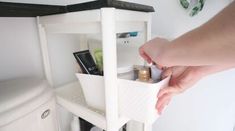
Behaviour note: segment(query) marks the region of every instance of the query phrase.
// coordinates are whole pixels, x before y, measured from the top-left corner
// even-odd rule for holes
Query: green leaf
[[[180,2],[183,8],[188,9],[189,5],[189,2],[186,0],[180,0]]]
[[[199,13],[200,10],[198,6],[197,6],[193,8],[190,14],[190,16],[194,16]]]

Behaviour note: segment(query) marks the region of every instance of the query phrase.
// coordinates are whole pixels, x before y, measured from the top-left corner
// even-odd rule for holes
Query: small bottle
[[[159,69],[155,66],[157,65],[153,65],[150,67],[151,71],[151,77],[154,82],[156,82],[160,81],[161,77],[161,72],[163,71]]]
[[[138,79],[136,81],[146,82],[151,83],[153,83],[153,81],[150,77],[150,72],[149,67],[143,67],[139,69],[138,74]]]

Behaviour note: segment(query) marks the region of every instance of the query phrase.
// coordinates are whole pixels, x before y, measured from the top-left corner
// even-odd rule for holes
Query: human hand
[[[159,114],[161,114],[165,106],[168,105],[174,95],[179,94],[183,92],[194,85],[196,83],[202,78],[202,75],[197,71],[197,67],[189,67],[177,66],[175,67],[170,67],[163,71],[162,75],[162,79],[163,79],[168,76],[171,76],[168,87],[162,88],[157,95],[158,99],[156,106],[156,110],[157,109]]]
[[[155,38],[147,42],[139,48],[139,52],[142,57],[149,63],[153,63],[153,62],[157,64],[157,67],[161,69],[162,67],[161,61],[159,56],[164,52],[165,48],[169,42],[168,40],[161,38]]]

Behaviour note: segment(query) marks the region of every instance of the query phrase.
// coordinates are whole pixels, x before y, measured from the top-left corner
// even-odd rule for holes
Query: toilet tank
[[[27,78],[20,78],[13,80],[4,81],[0,82],[0,131],[58,131],[56,118],[55,101],[53,90],[47,83],[45,80],[40,79],[36,78],[29,77]]]

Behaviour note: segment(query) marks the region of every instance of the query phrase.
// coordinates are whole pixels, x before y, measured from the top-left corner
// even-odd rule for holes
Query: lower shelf
[[[56,91],[57,104],[59,104],[70,112],[77,116],[82,118],[91,123],[105,130],[106,130],[106,122],[105,113],[103,112],[88,106],[85,101],[81,87],[79,83],[77,82],[73,82],[75,83],[70,83],[68,84],[57,88]],[[119,127],[121,127],[130,120],[126,118],[120,118],[119,121]]]

